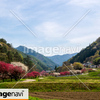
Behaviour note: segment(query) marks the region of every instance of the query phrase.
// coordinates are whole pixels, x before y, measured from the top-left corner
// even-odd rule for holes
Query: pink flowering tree
[[[17,66],[13,67],[14,66],[10,65],[9,68],[8,76],[9,75],[11,79],[11,82],[13,77],[16,81],[22,77],[25,73],[24,69],[23,71],[22,68]]]
[[[9,64],[8,64],[4,62],[0,62],[0,76],[2,79],[4,83],[4,79],[7,78],[7,74],[9,70]]]
[[[85,68],[81,70],[81,73],[86,73],[87,71],[87,69]]]
[[[68,71],[64,71],[66,72],[60,72],[60,75],[70,75],[70,72]]]
[[[26,75],[26,77],[31,78],[35,78],[40,76],[40,73],[35,71],[31,72]]]
[[[4,83],[4,79],[9,78],[10,76],[12,82],[12,78],[13,78],[17,81],[21,76],[22,75],[25,73],[24,69],[23,71],[21,67],[15,66],[12,65],[4,62],[0,62],[0,76],[2,79]]]
[[[41,77],[42,76],[45,76],[47,72],[43,70],[44,71],[40,72]]]

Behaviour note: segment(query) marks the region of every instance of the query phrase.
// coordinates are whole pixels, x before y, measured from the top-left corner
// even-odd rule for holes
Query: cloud
[[[98,0],[70,0],[68,4],[73,5],[79,6],[87,8],[95,6],[99,4],[100,4],[100,1]]]
[[[89,43],[93,43],[91,42],[95,41],[96,38],[98,38],[99,34],[95,35],[95,34],[88,35],[87,33],[87,35],[79,37],[69,39],[70,43],[76,43],[74,44],[79,43],[84,44]]]
[[[65,27],[63,27],[57,23],[55,22],[45,22],[43,23],[38,26],[36,26],[36,30],[40,33],[42,33],[39,35],[43,35],[46,40],[49,40],[61,38],[65,29],[63,28]]]

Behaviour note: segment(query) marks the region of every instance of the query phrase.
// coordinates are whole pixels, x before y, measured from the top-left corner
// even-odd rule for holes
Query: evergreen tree
[[[57,67],[56,65],[54,69],[55,71],[56,73],[57,71]]]
[[[29,66],[30,69],[33,65],[33,62],[31,60],[29,56],[28,55],[25,59],[24,57],[24,64],[28,66]]]

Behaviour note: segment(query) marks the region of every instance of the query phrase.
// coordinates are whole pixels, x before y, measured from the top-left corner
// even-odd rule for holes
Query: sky
[[[60,55],[65,54],[69,54],[77,52],[84,48],[90,44],[98,38],[100,33],[100,10],[99,12],[100,6],[100,0],[15,0],[0,0],[0,38],[2,38],[6,39],[8,43],[12,43],[13,47],[17,47],[21,45],[26,47],[31,48],[40,53],[46,56]]]

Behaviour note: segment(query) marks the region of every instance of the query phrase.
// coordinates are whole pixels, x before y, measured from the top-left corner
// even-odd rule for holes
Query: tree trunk
[[[11,83],[12,81],[12,76],[11,78]]]
[[[3,81],[4,83],[4,78],[2,79]]]

